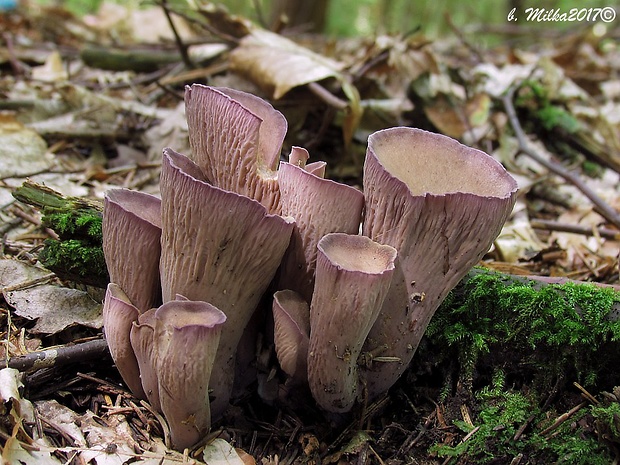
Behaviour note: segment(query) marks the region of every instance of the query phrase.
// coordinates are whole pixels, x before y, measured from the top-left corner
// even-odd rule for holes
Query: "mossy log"
[[[541,390],[549,388],[563,379],[580,382],[587,386],[602,383],[607,389],[620,382],[616,367],[620,356],[620,291],[615,287],[588,283],[566,282],[556,283],[495,272],[475,267],[450,294],[432,320],[425,335],[429,357],[435,358],[435,363],[450,365],[456,370],[461,381],[470,386],[481,382],[480,376],[491,376],[492,370],[501,369],[513,380],[518,379],[532,383]],[[427,355],[418,354],[420,361]]]
[[[41,263],[62,278],[89,285],[105,287],[109,281],[109,277],[102,249],[102,229],[103,207],[101,202],[65,196],[49,187],[30,181],[26,181],[14,191],[13,195],[17,200],[35,207],[42,212],[42,225],[53,230],[60,239],[47,239],[39,256]]]

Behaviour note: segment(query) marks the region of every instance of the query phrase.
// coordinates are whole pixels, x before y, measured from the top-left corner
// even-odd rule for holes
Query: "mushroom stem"
[[[113,283],[109,283],[106,290],[103,307],[103,321],[106,339],[113,359],[124,381],[135,396],[142,399],[146,398],[140,378],[139,366],[129,338],[132,325],[138,318],[139,312],[119,286]]]
[[[310,338],[308,352],[308,380],[313,397],[322,408],[331,412],[346,412],[351,409],[357,396],[359,383],[358,360],[364,342],[378,315],[389,287],[394,269],[396,251],[392,246],[378,244],[366,237],[332,232],[319,240],[315,288],[310,313]]]
[[[156,360],[156,349],[154,345],[155,315],[156,308],[153,308],[139,315],[137,321],[132,324],[130,335],[130,341],[136,357],[139,368],[140,378],[142,387],[149,402],[156,411],[161,412],[161,406],[159,396],[159,392],[155,362]]]
[[[297,384],[307,383],[307,361],[310,327],[310,312],[308,303],[298,294],[291,290],[282,290],[275,293],[273,302],[274,336],[275,351],[282,370]]]
[[[375,325],[370,332],[364,351],[369,352],[378,347],[388,346],[383,355],[394,362],[373,364],[366,374],[370,396],[374,397],[386,391],[396,382],[410,362],[432,316],[447,294],[459,281],[486,253],[508,217],[516,199],[517,184],[499,163],[483,152],[463,145],[448,137],[412,128],[391,128],[370,135],[364,170],[364,192],[366,203],[366,213],[363,225],[363,234],[375,240],[395,247],[398,251],[397,268],[390,291]]]
[[[174,300],[162,305],[155,313],[155,331],[153,339],[157,354],[155,362],[161,407],[170,427],[171,437],[174,447],[180,450],[193,445],[207,433],[211,424],[209,396],[209,383],[223,324],[226,320],[224,313],[208,303],[183,300]]]

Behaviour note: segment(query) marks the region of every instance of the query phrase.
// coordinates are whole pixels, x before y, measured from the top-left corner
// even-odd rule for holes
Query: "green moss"
[[[595,162],[588,160],[583,160],[582,167],[584,174],[592,178],[601,178],[605,170],[601,165]]]
[[[102,215],[99,211],[79,209],[75,210],[52,211],[44,214],[42,221],[45,226],[51,228],[58,234],[61,239],[66,239],[80,237],[93,244],[102,244]]]
[[[103,287],[109,282],[109,277],[104,257],[103,251],[100,245],[93,245],[88,241],[76,239],[70,239],[59,241],[49,239],[45,241],[45,246],[39,255],[39,259],[44,266],[51,270],[64,279],[69,279],[87,284]]]
[[[536,116],[546,130],[550,131],[556,128],[560,128],[571,134],[576,132],[581,128],[579,121],[570,113],[564,108],[558,105],[547,104],[536,111]]]
[[[618,420],[617,413],[620,404],[614,403],[612,407],[603,408],[585,407],[555,429],[546,430],[563,412],[551,411],[543,412],[539,405],[538,395],[534,392],[524,393],[507,388],[505,376],[501,370],[496,370],[491,384],[481,390],[475,395],[481,409],[472,416],[474,426],[459,420],[453,422],[464,434],[469,434],[468,438],[455,445],[436,444],[428,451],[441,457],[455,457],[454,463],[510,463],[517,456],[527,457],[525,463],[532,463],[530,459],[535,459],[535,463],[564,463],[578,465],[605,465],[611,463],[613,458],[609,449],[599,441],[595,433],[582,426],[580,420],[589,414],[599,425],[598,429],[608,428]]]
[[[620,309],[620,292],[590,284],[543,285],[532,281],[509,281],[505,275],[487,272],[477,272],[459,286],[440,308],[429,326],[426,335],[431,344],[448,348],[446,357],[458,357],[463,380],[471,379],[478,363],[485,362],[484,356],[510,352],[511,365],[516,371],[525,369],[535,372],[538,385],[548,387],[560,376],[573,375],[585,385],[592,385],[600,373],[611,367],[615,356],[619,357],[620,321],[610,315]]]
[[[103,206],[101,202],[66,196],[46,186],[28,180],[15,190],[13,194],[17,200],[31,205],[39,209],[42,214],[42,224],[46,227],[54,230],[61,240],[46,240],[39,256],[41,263],[62,278],[102,287],[107,285],[109,278],[102,249],[102,234]]]
[[[543,431],[569,408],[548,406],[543,410],[553,389],[567,393],[572,380],[594,389],[609,388],[620,384],[620,376],[617,372],[617,361],[620,357],[620,292],[590,284],[575,284],[551,285],[481,270],[474,270],[457,287],[446,300],[433,319],[426,334],[427,342],[421,348],[420,358],[441,352],[437,365],[456,367],[460,383],[449,382],[469,390],[473,403],[472,419],[474,427],[457,419],[452,423],[462,431],[462,437],[471,432],[466,441],[447,445],[443,443],[432,446],[430,452],[446,458],[455,457],[453,463],[508,463],[520,454],[528,460],[535,458],[535,463],[606,464],[613,460],[609,445],[616,449],[620,443],[620,404],[616,395],[613,402],[585,407],[552,432]],[[596,431],[592,431],[591,424],[596,424]],[[516,434],[525,425],[523,434]]]
[[[570,134],[576,133],[581,127],[579,122],[565,107],[561,102],[551,100],[547,90],[541,82],[530,80],[524,83],[515,102],[517,107],[526,109],[534,121],[548,131],[559,129],[563,130]]]

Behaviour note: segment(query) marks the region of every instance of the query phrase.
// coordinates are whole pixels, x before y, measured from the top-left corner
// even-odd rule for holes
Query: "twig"
[[[55,349],[48,349],[21,356],[11,357],[6,366],[22,371],[37,370],[43,368],[57,367],[69,364],[98,359],[109,354],[107,343],[103,338],[93,340],[68,346],[59,347]]]
[[[573,382],[573,385],[582,392],[582,396],[591,402],[593,404],[598,406],[599,402],[596,398],[577,382]]]
[[[8,60],[13,70],[14,74],[19,75],[24,74],[28,68],[22,61],[17,58],[14,48],[13,38],[10,34],[6,32],[2,34],[6,44],[6,49],[8,53]]]
[[[463,437],[463,439],[458,444],[462,444],[469,440],[481,427],[480,425],[471,430],[467,435]],[[442,465],[447,465],[453,457],[449,456],[443,461]]]
[[[175,10],[174,13],[178,16],[182,18],[189,23],[194,25],[202,29],[225,42],[229,45],[236,45],[239,43],[240,39],[229,34],[227,34],[208,24],[204,22],[198,20],[180,11]],[[200,12],[204,15],[204,12]]]
[[[611,223],[620,228],[620,215],[588,186],[582,180],[578,175],[569,171],[562,165],[551,160],[547,160],[536,151],[530,144],[524,132],[517,116],[515,108],[512,100],[514,94],[515,88],[510,88],[502,98],[502,101],[506,109],[507,115],[512,126],[518,141],[520,151],[542,165],[550,171],[560,176],[574,185],[597,207],[597,211]]]
[[[444,14],[444,18],[449,27],[450,27],[457,36],[462,43],[476,58],[478,62],[483,62],[484,58],[478,49],[472,45],[465,35],[454,23],[450,14],[446,11]]]
[[[535,419],[535,414],[531,414],[526,420],[519,428],[515,433],[513,437],[513,441],[517,441],[523,434],[525,430],[531,422]]]
[[[185,65],[189,68],[194,68],[195,66],[191,60],[188,53],[188,47],[184,43],[178,32],[171,15],[167,0],[161,0],[159,3],[166,17],[175,39],[176,44],[183,61]]]
[[[590,402],[584,401],[577,405],[567,412],[561,415],[555,420],[553,424],[546,428],[542,431],[540,433],[541,436],[544,436],[558,428],[562,424],[572,416],[584,407]]]
[[[307,85],[309,89],[314,95],[318,97],[324,102],[335,109],[342,110],[349,106],[348,102],[339,98],[330,92],[319,84],[315,82],[312,82]]]
[[[151,405],[143,400],[139,403],[145,408],[157,419],[161,426],[164,438],[164,443],[169,449],[171,446],[171,439],[169,426],[163,416],[153,409]]]
[[[620,240],[620,231],[608,228],[592,228],[584,226],[558,222],[550,220],[540,219],[534,219],[530,220],[531,228],[552,231],[565,232],[590,236],[594,236],[596,230],[596,234],[601,237],[614,240]]]

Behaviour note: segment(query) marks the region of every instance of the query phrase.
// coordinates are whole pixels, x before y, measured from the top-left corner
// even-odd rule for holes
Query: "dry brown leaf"
[[[243,450],[235,448],[225,440],[220,438],[217,438],[204,447],[203,460],[210,465],[251,465],[255,463],[253,458],[243,451]]]
[[[5,114],[0,116],[0,145],[2,149],[0,168],[0,178],[15,177],[22,177],[34,173],[43,171],[50,168],[52,164],[47,154],[47,143],[33,130],[24,126],[10,115]]]
[[[51,334],[56,333],[74,324],[81,324],[89,327],[102,328],[101,305],[93,300],[86,292],[47,284],[38,284],[50,279],[54,275],[43,269],[15,260],[6,259],[0,261],[0,290],[3,294],[6,302],[14,308],[17,315],[30,319],[39,319],[31,332]]]
[[[461,139],[465,133],[486,123],[489,117],[491,104],[491,98],[486,94],[481,93],[474,96],[465,103],[456,101],[443,95],[439,95],[430,103],[424,107],[425,113],[431,122],[444,134],[454,138]]]
[[[41,285],[30,288],[4,293],[7,303],[15,308],[15,314],[30,319],[37,319],[37,324],[29,331],[36,333],[54,334],[76,324],[99,329],[103,326],[101,304],[97,303],[85,292],[74,289],[65,288],[53,285]]]
[[[262,88],[272,93],[273,99],[278,99],[295,87],[332,77],[342,80],[341,71],[345,65],[336,61],[313,52],[280,35],[264,30],[256,29],[242,39],[239,45],[230,55],[230,66],[232,70],[245,76]]]

